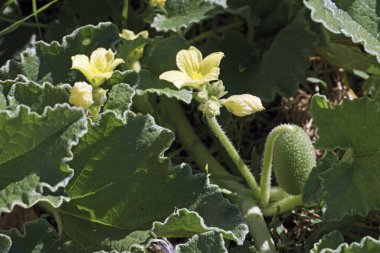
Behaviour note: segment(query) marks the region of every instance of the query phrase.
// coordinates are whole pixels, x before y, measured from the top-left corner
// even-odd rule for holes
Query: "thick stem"
[[[271,204],[263,209],[263,214],[266,216],[273,216],[277,214],[281,214],[289,211],[298,206],[302,205],[302,199],[301,195],[291,195],[286,198],[272,204]]]
[[[290,195],[283,190],[282,188],[274,186],[270,188],[270,202],[276,202],[286,198]]]
[[[240,207],[247,221],[247,222],[251,236],[253,237],[256,249],[261,253],[276,253],[275,245],[261,211],[259,207],[255,201],[246,199],[244,200],[238,200],[237,203]]]
[[[263,161],[263,165],[260,183],[260,188],[261,192],[260,199],[260,204],[263,208],[264,207],[269,204],[270,193],[270,189],[271,181],[270,183],[272,166],[273,156],[273,150],[275,141],[280,134],[284,132],[291,131],[293,130],[292,126],[288,125],[281,125],[272,130],[268,137],[268,138],[265,144]]]
[[[247,165],[246,165],[231,142],[228,138],[215,117],[206,117],[208,123],[211,129],[214,134],[218,139],[227,152],[231,159],[239,170],[243,177],[246,181],[249,187],[252,189],[253,195],[257,200],[260,195],[260,189],[256,181]]]

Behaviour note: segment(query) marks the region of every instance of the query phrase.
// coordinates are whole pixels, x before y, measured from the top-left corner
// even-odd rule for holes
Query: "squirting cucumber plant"
[[[53,1],[44,5],[37,1],[17,0],[0,2],[0,46],[0,168],[0,253],[59,252],[221,253],[330,252],[359,253],[380,252],[379,228],[380,224],[380,99],[380,75],[378,31],[380,17],[375,8],[380,0],[348,1],[299,0],[211,1],[205,0]],[[25,17],[19,15],[27,13],[31,6],[33,13]]]

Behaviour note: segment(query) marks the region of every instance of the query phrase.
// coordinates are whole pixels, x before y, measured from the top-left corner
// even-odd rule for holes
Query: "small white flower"
[[[85,82],[76,82],[72,88],[70,93],[69,102],[75,106],[87,109],[94,103],[93,99],[92,94],[93,87]]]
[[[265,109],[262,104],[260,98],[249,94],[244,94],[240,95],[233,95],[226,99],[221,100],[222,104],[232,113],[237,116],[243,117],[244,116],[252,114],[258,111],[261,111]]]

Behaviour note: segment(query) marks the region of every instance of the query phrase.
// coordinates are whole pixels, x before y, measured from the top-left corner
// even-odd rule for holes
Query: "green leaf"
[[[283,96],[289,96],[296,92],[299,85],[306,77],[306,71],[310,66],[309,57],[315,53],[315,48],[317,41],[317,37],[311,30],[309,22],[305,18],[304,11],[300,11],[290,24],[281,30],[276,36],[268,49],[263,54],[261,59],[252,54],[254,48],[249,44],[241,34],[233,31],[226,31],[222,38],[210,38],[207,42],[204,49],[208,53],[217,51],[221,51],[225,53],[225,57],[221,62],[221,74],[220,79],[224,81],[227,89],[231,94],[251,93],[259,97],[263,100],[272,100],[277,92]]]
[[[152,231],[158,236],[170,238],[173,237],[190,237],[195,234],[200,234],[206,232],[215,231],[223,235],[224,238],[232,240],[239,241],[239,239],[230,231],[225,231],[219,228],[213,227],[209,227],[205,224],[203,219],[198,213],[184,209],[178,209],[166,219],[163,223],[159,222],[154,222]]]
[[[380,250],[380,241],[368,236],[366,236],[358,243],[356,242],[349,245],[346,243],[342,244],[335,250],[329,249],[325,249],[319,252],[324,253],[378,253]]]
[[[363,44],[364,50],[370,54],[375,55],[378,61],[380,61],[380,48],[379,29],[380,16],[376,7],[380,3],[376,0],[369,0],[364,2],[360,0],[304,0],[304,4],[311,10],[311,18],[315,21],[323,24],[331,32],[344,34],[346,36],[351,38],[353,42]]]
[[[158,31],[178,31],[182,28],[186,28],[194,23],[198,23],[203,20],[224,12],[224,8],[226,8],[226,0],[190,0],[186,1],[176,0],[167,0],[165,4],[165,15],[159,14],[155,16],[151,25],[154,28]]]
[[[189,167],[185,165],[171,167],[169,159],[162,157],[162,153],[168,148],[173,138],[173,133],[164,128],[157,126],[149,115],[135,115],[128,113],[125,120],[118,118],[114,113],[105,112],[96,125],[90,125],[88,132],[74,150],[74,159],[70,164],[75,170],[75,174],[66,190],[72,201],[62,207],[65,213],[72,214],[81,219],[115,227],[136,230],[145,230],[150,228],[153,222],[162,220],[173,212],[177,208],[189,207],[190,210],[197,211],[204,219],[206,225],[233,231],[239,239],[243,240],[248,231],[240,212],[237,208],[224,199],[219,188],[209,184],[208,180],[205,175],[201,174],[192,175]],[[213,211],[218,209],[218,215]]]
[[[8,253],[37,253],[50,252],[51,247],[56,243],[59,239],[58,235],[54,227],[48,223],[45,219],[40,218],[38,219],[24,224],[24,233],[20,234],[17,229],[12,229],[8,231],[0,231],[6,234],[10,237],[12,241],[12,245]]]
[[[146,93],[155,93],[158,95],[164,95],[170,98],[175,98],[188,104],[192,101],[192,91],[185,89],[178,89],[172,84],[166,81],[162,80],[155,76],[150,72],[146,70],[141,70],[139,73],[138,85],[136,91],[138,95],[142,95]]]
[[[2,234],[0,234],[0,253],[8,253],[12,243],[11,239],[8,235]]]
[[[310,253],[316,253],[320,252],[324,249],[336,249],[340,244],[344,243],[344,239],[342,234],[339,231],[335,230],[323,236],[318,242],[314,244],[313,249],[311,249]]]
[[[63,187],[67,185],[68,181],[72,176],[73,171],[64,163],[72,158],[71,147],[78,142],[78,138],[82,136],[86,129],[86,123],[85,116],[82,110],[72,108],[67,105],[57,105],[53,108],[47,107],[42,115],[31,112],[30,109],[24,106],[19,106],[12,112],[6,111],[0,112],[0,193],[1,197],[0,208],[0,212],[10,212],[15,204],[26,208],[32,206],[41,200],[48,201],[54,199],[54,203],[50,203],[56,207],[61,204],[64,196],[59,196],[48,198],[49,191],[57,191],[58,187]]]
[[[380,103],[380,76],[373,75],[366,80],[365,81],[362,87],[363,90],[365,95],[370,95],[372,98]]]
[[[132,40],[128,40],[122,39],[120,43],[118,44],[117,49],[117,56],[122,59],[126,61],[130,59],[134,59],[136,58],[134,54],[136,49],[142,48],[148,43],[149,39],[144,37],[140,35],[136,39]],[[122,64],[123,67],[127,64]]]
[[[70,86],[66,85],[54,86],[49,83],[45,83],[41,85],[31,81],[25,82],[18,82],[13,85],[8,95],[9,103],[9,107],[15,107],[21,104],[28,106],[33,112],[37,112],[38,114],[42,114],[46,106],[54,107],[57,103],[58,104],[68,103],[69,97],[69,92]]]
[[[149,240],[150,239],[152,239],[152,235],[150,231],[146,230],[147,231],[135,231],[129,234],[123,239],[116,241],[112,241],[107,239],[102,242],[102,246],[107,250],[114,250],[122,252],[123,251],[129,251],[133,248],[144,248],[144,244],[145,246]]]
[[[54,84],[71,83],[77,80],[84,81],[84,77],[78,70],[71,70],[72,62],[71,57],[77,54],[84,54],[88,56],[96,49],[100,47],[110,48],[120,39],[117,27],[110,23],[101,23],[97,26],[89,25],[79,28],[70,34],[64,37],[61,44],[56,41],[54,41],[49,44],[41,41],[37,42],[34,49],[28,49],[21,54],[21,60],[18,67],[21,71],[16,73],[23,74],[29,79],[33,81],[40,82],[47,81]],[[9,65],[8,72],[13,71]],[[6,68],[2,71],[6,72]]]
[[[320,47],[317,52],[327,61],[332,65],[350,70],[359,70],[364,71],[371,74],[375,74],[380,75],[380,64],[376,60],[376,58],[363,52],[360,48],[333,43],[329,43],[329,45],[325,47]]]
[[[149,43],[144,50],[143,64],[143,68],[147,69],[155,75],[159,76],[166,71],[178,69],[176,62],[176,56],[179,51],[183,49],[187,49],[188,45],[187,41],[182,37],[177,35],[166,38],[160,39],[158,38]]]
[[[315,49],[318,39],[311,29],[308,21],[306,20],[304,11],[300,11],[291,23],[279,32],[268,50],[263,55],[263,57],[258,67],[257,72],[253,76],[251,88],[254,94],[266,100],[272,100],[277,92],[283,96],[289,96],[294,94],[300,83],[306,78],[306,71],[311,65],[309,58],[315,53]]]
[[[366,216],[370,210],[380,210],[380,185],[376,182],[380,175],[380,128],[378,127],[380,123],[380,105],[376,102],[365,97],[351,101],[345,99],[343,104],[333,108],[325,106],[327,99],[322,96],[314,96],[312,100],[311,109],[314,124],[318,129],[319,138],[316,143],[316,147],[328,150],[333,150],[337,148],[346,150],[345,154],[341,160],[332,164],[328,169],[323,168],[324,171],[317,176],[320,181],[321,185],[325,219],[329,221],[341,220],[345,216],[354,215]],[[326,101],[325,103],[321,103],[322,98]]]
[[[320,159],[316,167],[313,168],[310,173],[307,179],[303,188],[302,196],[304,205],[305,204],[309,204],[311,205],[316,204],[320,204],[322,197],[321,180],[319,177],[319,175],[329,169],[334,163],[339,162],[337,158],[332,152],[328,152],[325,156]]]
[[[131,105],[132,105],[132,99],[135,94],[135,91],[127,84],[117,84],[119,85],[114,85],[108,95],[108,99],[104,106],[104,110],[111,110],[115,111],[118,115],[122,116],[123,115],[125,111],[129,110]]]
[[[224,244],[223,237],[218,233],[214,231],[209,232],[198,235],[195,235],[191,238],[189,240],[186,244],[180,244],[176,246],[175,252],[182,253],[226,253],[228,252]]]

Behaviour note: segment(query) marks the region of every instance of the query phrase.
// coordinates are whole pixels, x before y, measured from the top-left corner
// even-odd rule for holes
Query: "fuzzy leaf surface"
[[[0,112],[0,195],[2,196],[0,200],[0,212],[10,212],[15,204],[25,207],[29,207],[42,200],[49,201],[46,197],[45,190],[56,191],[60,186],[65,187],[74,172],[64,163],[72,158],[71,147],[78,142],[78,138],[84,134],[87,125],[83,111],[64,105],[56,105],[54,108],[47,107],[42,115],[32,113],[28,107],[22,106],[18,106],[13,112],[7,111]],[[62,195],[54,197],[56,201],[50,203],[56,207],[61,204],[64,197]]]
[[[223,10],[226,6],[226,0],[190,0],[186,1],[178,0],[167,0],[165,4],[166,15],[158,14],[155,16],[151,25],[154,28],[158,31],[178,31],[182,28],[185,28],[194,23],[198,23],[204,19],[212,17],[217,14],[224,12]]]
[[[175,252],[182,253],[226,253],[228,252],[224,244],[223,237],[218,233],[214,231],[209,232],[198,235],[195,235],[191,238],[189,240],[186,244],[181,244],[176,246]]]
[[[368,236],[366,236],[358,243],[356,242],[349,245],[347,243],[341,244],[338,248],[334,250],[330,249],[324,249],[319,253],[376,253],[380,251],[380,241]]]
[[[71,57],[78,54],[83,54],[89,56],[96,49],[100,47],[110,48],[120,39],[117,27],[113,24],[109,23],[101,23],[97,26],[89,25],[81,27],[63,38],[61,43],[54,41],[48,44],[42,41],[36,42],[35,48],[28,49],[22,52],[20,62],[11,61],[0,69],[0,77],[12,77],[16,74],[11,73],[23,74],[30,80],[37,82],[47,81],[54,84],[71,83],[78,80],[83,81],[84,77],[78,70],[71,70],[72,62]]]
[[[205,219],[205,223],[209,226],[213,226],[232,231],[239,238],[238,243],[242,241],[248,231],[243,218],[236,206],[231,205],[222,195],[219,188],[209,184],[208,179],[202,174],[192,175],[189,167],[185,165],[172,167],[169,160],[161,155],[167,149],[173,138],[172,132],[156,125],[150,115],[142,116],[127,113],[125,119],[121,119],[111,112],[106,112],[101,117],[99,123],[90,125],[88,131],[74,151],[74,160],[69,164],[75,170],[75,174],[66,190],[72,201],[63,207],[64,212],[73,215],[83,220],[123,229],[136,230],[145,230],[151,228],[152,222],[163,220],[177,208],[187,207],[191,210],[196,212]],[[209,210],[219,210],[218,216]]]
[[[342,234],[339,231],[335,230],[325,235],[316,243],[314,245],[313,249],[311,249],[310,253],[316,253],[320,252],[324,249],[336,249],[340,244],[344,243],[344,239]]]
[[[315,21],[323,24],[331,32],[344,34],[346,36],[351,38],[353,42],[363,44],[365,51],[375,56],[379,62],[380,60],[380,46],[379,31],[380,15],[377,7],[380,2],[377,0],[368,0],[364,1],[360,0],[304,0],[304,4],[311,10],[311,18]]]

